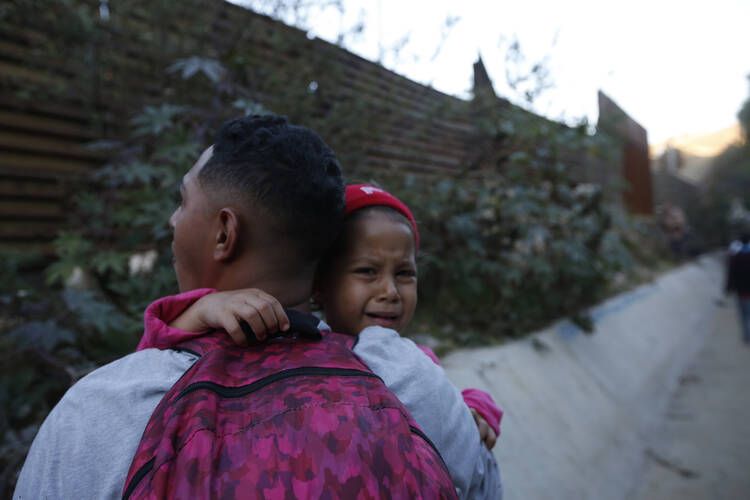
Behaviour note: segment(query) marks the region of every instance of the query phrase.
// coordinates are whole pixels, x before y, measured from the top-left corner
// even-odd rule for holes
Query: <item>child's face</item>
[[[347,251],[331,265],[329,276],[325,277],[316,298],[325,311],[326,319],[333,331],[357,336],[365,327],[377,325],[401,332],[411,319],[417,302],[417,271],[415,259],[415,240],[410,226],[380,212],[371,212],[359,218],[349,230],[346,245]]]

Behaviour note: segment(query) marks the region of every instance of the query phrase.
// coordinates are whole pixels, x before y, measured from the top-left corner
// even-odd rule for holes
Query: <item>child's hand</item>
[[[259,289],[244,289],[238,290],[212,293],[204,296],[170,323],[171,327],[186,331],[200,331],[208,329],[224,329],[231,337],[236,344],[244,346],[248,343],[240,324],[243,319],[251,327],[258,340],[265,340],[267,336],[280,330],[285,331],[289,329],[290,325],[288,318],[281,305],[275,298]]]
[[[488,450],[492,450],[495,445],[497,437],[496,433],[481,415],[474,409],[470,408],[471,413],[477,425],[481,440],[483,441]]]

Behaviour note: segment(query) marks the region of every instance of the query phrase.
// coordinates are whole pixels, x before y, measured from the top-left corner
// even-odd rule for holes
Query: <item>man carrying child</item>
[[[343,182],[339,165],[332,151],[310,130],[290,125],[282,118],[267,116],[243,118],[227,122],[220,130],[215,144],[206,150],[184,178],[180,190],[183,201],[172,216],[174,266],[181,292],[207,288],[229,290],[252,287],[266,291],[286,307],[306,313],[317,262],[338,233],[343,215]],[[14,498],[114,498],[122,495],[134,455],[158,404],[199,358],[189,350],[175,350],[168,329],[160,336],[164,349],[145,349],[99,368],[73,386],[48,416],[33,444],[18,481]],[[403,454],[415,453],[421,459],[396,467],[384,450],[399,449],[405,436],[394,435],[392,444],[376,429],[365,432],[361,421],[348,426],[349,414],[338,411],[335,404],[321,405],[315,409],[318,422],[334,417],[341,428],[359,429],[352,438],[358,445],[339,468],[313,463],[262,487],[260,479],[249,489],[240,477],[213,479],[220,484],[211,497],[232,487],[236,498],[281,497],[293,491],[295,496],[316,497],[322,492],[333,498],[357,497],[357,492],[383,494],[383,487],[395,494],[418,483],[418,490],[407,490],[426,498],[453,497],[453,486],[443,464],[426,436]],[[292,443],[305,456],[305,448],[319,455],[327,431],[309,428],[306,442]],[[254,451],[244,458],[248,468],[263,467],[273,459]],[[484,478],[499,485],[499,479],[491,468],[481,467]],[[276,316],[272,301],[258,313],[261,318]],[[305,342],[281,341],[292,350],[304,350]],[[282,435],[269,452],[273,457],[282,447]],[[196,471],[175,470],[177,480]],[[375,414],[375,408],[363,408],[360,415]],[[357,481],[341,479],[354,470]],[[480,454],[472,442],[466,452]],[[242,432],[256,439],[250,426]],[[307,394],[299,393],[293,397],[302,401]],[[293,409],[305,413],[304,404]],[[466,421],[455,424],[466,429]],[[406,423],[412,418],[403,411]],[[299,464],[290,459],[292,469]],[[187,297],[183,310],[191,303]],[[352,363],[360,361],[352,354]],[[262,345],[254,352],[263,353]]]

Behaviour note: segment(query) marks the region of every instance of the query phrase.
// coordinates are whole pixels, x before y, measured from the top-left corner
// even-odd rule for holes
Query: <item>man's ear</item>
[[[235,256],[239,251],[240,231],[240,222],[238,214],[233,208],[225,207],[220,210],[217,216],[216,240],[215,239],[213,256],[215,261],[224,261],[229,260]]]

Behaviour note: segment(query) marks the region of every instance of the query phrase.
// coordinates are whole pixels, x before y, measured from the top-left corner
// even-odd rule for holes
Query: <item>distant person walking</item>
[[[745,343],[750,344],[750,233],[744,233],[740,239],[742,246],[730,256],[727,275],[726,291],[736,293],[738,298],[738,305],[741,317],[741,324],[743,331],[743,339]]]

